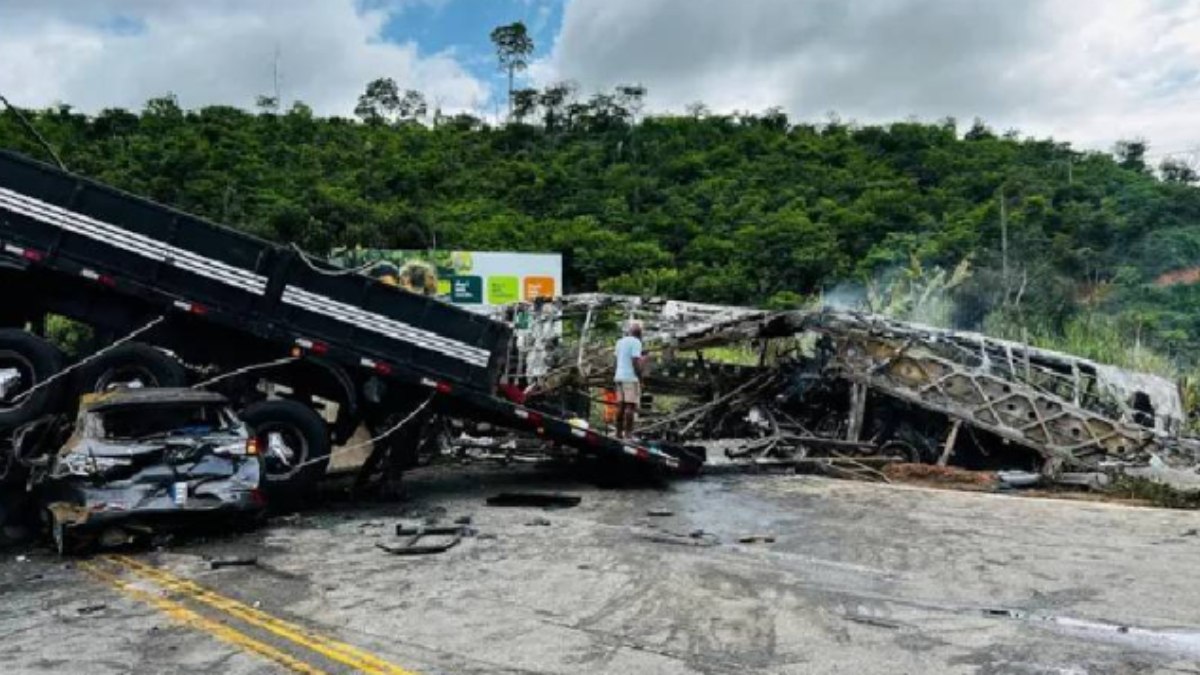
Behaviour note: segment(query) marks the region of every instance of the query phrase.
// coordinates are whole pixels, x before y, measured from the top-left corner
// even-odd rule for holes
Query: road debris
[[[1012,488],[1023,488],[1036,486],[1042,482],[1043,476],[1037,473],[1025,471],[999,471],[995,475],[1003,487]]]
[[[848,613],[841,615],[845,620],[865,625],[892,630],[897,630],[903,627],[900,623],[882,618],[866,615],[854,613]]]
[[[689,533],[679,533],[664,531],[638,531],[634,533],[636,537],[650,542],[684,546],[693,547],[712,547],[720,545],[720,540],[716,535],[700,530],[695,530]]]
[[[225,558],[209,560],[210,569],[216,570],[228,567],[257,566],[258,562],[257,557],[253,556],[241,557]]]
[[[884,470],[885,474],[894,479],[910,483],[934,485],[951,485],[981,489],[992,489],[998,482],[995,475],[986,472],[972,471],[955,467],[907,463],[888,466]]]
[[[572,495],[553,493],[514,492],[510,493],[502,493],[488,498],[486,502],[488,506],[499,507],[527,507],[551,509],[570,508],[578,505],[581,501],[581,497]]]
[[[470,532],[469,528],[461,525],[441,527],[433,526],[418,526],[414,527],[401,524],[396,527],[397,536],[408,537],[405,541],[397,545],[377,543],[376,547],[391,554],[404,556],[437,554],[442,553],[458,545]],[[421,543],[425,537],[450,537],[441,543],[433,544]]]

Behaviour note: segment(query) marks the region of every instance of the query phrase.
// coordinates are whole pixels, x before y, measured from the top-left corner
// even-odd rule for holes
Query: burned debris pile
[[[1046,481],[1102,487],[1119,474],[1150,476],[1190,489],[1200,487],[1196,471],[1198,442],[1183,435],[1185,416],[1176,385],[1166,379],[975,333],[934,328],[852,311],[827,310],[768,312],[731,307],[593,294],[506,309],[516,328],[508,378],[533,405],[572,410],[580,424],[604,424],[611,415],[611,346],[621,324],[635,318],[646,327],[645,342],[652,364],[642,381],[646,392],[637,434],[641,439],[706,447],[710,464],[726,462],[810,468],[850,477],[887,481],[887,465],[901,463],[1031,473]]]

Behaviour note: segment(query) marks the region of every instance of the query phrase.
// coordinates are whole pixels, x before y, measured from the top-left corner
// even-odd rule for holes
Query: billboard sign
[[[562,294],[562,255],[554,253],[487,252],[477,251],[434,251],[389,249],[343,248],[334,250],[330,256],[332,261],[345,267],[354,268],[377,262],[382,266],[366,272],[375,275],[381,269],[393,270],[402,280],[399,284],[419,292],[431,292],[452,303],[468,307],[482,308],[535,300],[540,297],[551,298]],[[422,277],[419,284],[409,283],[414,276]]]

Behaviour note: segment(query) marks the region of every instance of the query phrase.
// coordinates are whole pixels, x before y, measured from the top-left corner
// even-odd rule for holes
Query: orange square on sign
[[[555,279],[552,277],[538,276],[529,276],[524,278],[523,285],[523,296],[526,301],[531,301],[541,297],[548,298],[553,298],[555,295]]]

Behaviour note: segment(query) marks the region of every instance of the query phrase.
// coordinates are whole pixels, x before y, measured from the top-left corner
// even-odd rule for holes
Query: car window
[[[205,434],[232,428],[233,418],[225,411],[223,406],[212,405],[182,404],[178,405],[133,406],[126,408],[118,408],[100,413],[99,437],[112,440],[131,440],[173,435],[184,436]]]

